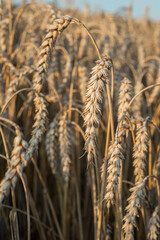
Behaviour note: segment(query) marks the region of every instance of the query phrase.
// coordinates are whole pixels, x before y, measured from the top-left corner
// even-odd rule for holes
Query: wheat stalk
[[[0,74],[0,107],[1,109],[3,105],[5,100],[5,96],[4,92],[5,88],[5,85],[2,74]]]

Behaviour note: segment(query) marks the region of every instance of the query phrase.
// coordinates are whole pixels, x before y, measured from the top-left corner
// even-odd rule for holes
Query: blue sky
[[[133,16],[136,17],[140,17],[144,15],[144,10],[146,5],[147,6],[150,8],[149,13],[149,17],[154,20],[160,20],[160,0],[56,0],[57,3],[61,6],[67,6],[67,2],[73,2],[73,4],[81,9],[83,9],[85,3],[88,3],[90,7],[90,9],[94,11],[97,10],[101,10],[113,13],[117,11],[122,7],[126,7],[131,3],[132,3],[133,9]],[[51,0],[47,0],[43,2],[51,2]],[[19,2],[19,0],[15,0],[12,2]]]
[[[73,0],[75,1],[71,0],[74,2],[74,5],[80,7],[82,10],[82,8],[86,2],[89,4],[91,10],[95,10],[97,9],[110,12],[113,13],[120,9],[121,7],[125,7],[132,3],[133,7],[133,16],[138,17],[143,16],[145,7],[147,6],[150,8],[149,13],[150,18],[154,19],[155,20],[160,20],[160,0]],[[64,4],[68,1],[64,0],[61,0],[59,1],[57,0],[58,3]]]

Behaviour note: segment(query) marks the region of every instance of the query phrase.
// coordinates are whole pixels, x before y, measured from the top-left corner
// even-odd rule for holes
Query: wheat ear
[[[105,85],[108,81],[108,76],[110,72],[111,66],[111,60],[109,56],[104,55],[101,60],[97,60],[96,65],[92,70],[91,75],[92,75],[88,83],[86,95],[86,101],[84,111],[84,126],[86,127],[85,136],[86,136],[85,149],[88,154],[88,163],[94,162],[93,161],[93,159],[96,159],[97,152],[96,147],[96,139],[97,135],[96,130],[98,128],[100,120],[101,110],[101,106],[103,98],[103,93],[105,90]]]
[[[71,21],[71,17],[66,16],[59,19],[55,20],[54,24],[49,27],[48,32],[43,41],[41,46],[41,50],[39,56],[39,60],[37,66],[37,72],[35,75],[33,82],[33,86],[35,90],[39,93],[40,93],[41,90],[45,72],[47,71],[47,60],[49,53],[49,51],[53,45],[55,45],[56,40],[58,35],[68,26]],[[46,101],[43,95],[42,94],[36,94],[34,101],[35,105],[35,109],[36,113],[35,118],[35,122],[33,126],[32,137],[30,141],[30,146],[28,154],[29,159],[30,158],[35,150],[37,150],[38,146],[38,144],[41,140],[43,133],[44,133],[47,120],[47,112]]]
[[[57,174],[58,172],[58,140],[58,120],[56,116],[51,123],[49,127],[49,129],[46,135],[46,140],[45,144],[46,148],[46,152],[48,157],[48,161],[51,168],[53,174]]]
[[[47,70],[47,61],[49,53],[49,52],[53,46],[54,48],[56,41],[57,37],[61,34],[64,29],[69,25],[72,19],[70,16],[65,16],[58,19],[57,18],[54,22],[54,24],[49,27],[48,32],[45,37],[42,43],[40,48],[41,48],[39,55],[39,60],[37,66],[37,72],[36,76],[34,80],[34,86],[37,91],[40,92],[42,87],[43,77],[43,72],[44,74]]]
[[[79,85],[80,93],[82,101],[83,102],[85,102],[86,98],[86,92],[88,79],[88,75],[87,68],[83,65],[78,65],[78,69]]]
[[[14,189],[18,179],[18,172],[23,172],[23,168],[27,165],[26,150],[28,147],[28,143],[24,140],[23,135],[19,128],[16,124],[12,123],[12,124],[15,128],[16,133],[16,137],[14,138],[12,154],[11,155],[11,160],[8,169],[5,174],[5,175],[0,184],[0,208],[1,208],[4,198],[8,196],[12,185]],[[11,123],[11,121],[7,120],[8,123]],[[5,119],[0,118],[3,120]]]
[[[135,143],[133,151],[134,150],[133,156],[134,158],[133,164],[134,168],[135,182],[141,181],[144,179],[146,172],[147,157],[148,147],[148,141],[147,125],[146,121],[143,121],[142,125],[139,126],[136,133],[136,136]]]
[[[150,218],[148,226],[149,226],[149,231],[147,237],[148,240],[158,240],[160,236],[160,218],[159,214],[160,214],[159,206],[157,206],[152,214],[151,218]]]
[[[59,130],[58,128],[59,136],[59,151],[61,162],[61,169],[62,173],[65,183],[68,183],[70,174],[70,168],[72,152],[73,134],[70,122],[68,121],[67,120],[65,115],[64,115],[60,118],[59,125]]]
[[[115,203],[115,199],[117,188],[119,183],[119,179],[121,168],[122,161],[124,160],[123,152],[122,150],[122,146],[118,143],[118,139],[116,139],[115,142],[112,147],[112,153],[108,161],[107,176],[107,184],[106,188],[105,199],[107,202],[107,206],[108,208]]]
[[[126,77],[121,81],[121,85],[119,90],[119,94],[118,105],[119,105],[118,110],[118,123],[120,120],[125,114],[130,115],[130,113],[128,111],[128,105],[132,97],[133,92],[133,88],[131,84],[131,81],[127,78]]]
[[[146,195],[145,184],[147,178],[146,178],[142,181],[137,182],[135,186],[130,189],[131,193],[131,195],[128,199],[129,204],[128,205],[126,208],[127,213],[124,218],[123,220],[124,220],[123,228],[125,236],[124,240],[133,240],[134,238],[134,227],[136,227],[137,226],[136,221],[136,217],[140,216],[138,215],[139,211],[144,200]]]
[[[4,52],[2,53],[6,52],[7,48],[6,39],[7,41],[7,33],[9,22],[9,18],[5,18],[5,19],[0,20],[0,52]]]

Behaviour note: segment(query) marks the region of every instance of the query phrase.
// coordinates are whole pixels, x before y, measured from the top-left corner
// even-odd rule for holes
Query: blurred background
[[[147,14],[151,20],[160,20],[160,0],[120,0],[122,1],[116,0],[66,0],[57,0],[53,1],[49,0],[47,0],[43,2],[45,2],[49,3],[53,2],[57,5],[62,8],[68,8],[72,6],[73,7],[78,8],[82,11],[88,4],[89,9],[92,11],[104,11],[112,13],[120,14],[121,15],[125,14],[126,10],[126,8],[130,5],[132,5],[132,16],[140,18]],[[19,0],[15,0],[13,1],[15,4],[19,4],[20,2]]]

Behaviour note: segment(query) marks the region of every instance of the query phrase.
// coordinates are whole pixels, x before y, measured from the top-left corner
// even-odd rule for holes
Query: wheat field
[[[80,11],[75,8],[61,9],[54,4],[49,5],[42,2],[23,3],[16,7],[9,1],[0,2],[0,239],[9,240],[104,240],[160,240],[160,22],[149,20],[147,13],[142,19],[132,18],[132,5],[126,8],[123,15],[105,13],[99,11],[92,13],[86,4],[84,11]]]

